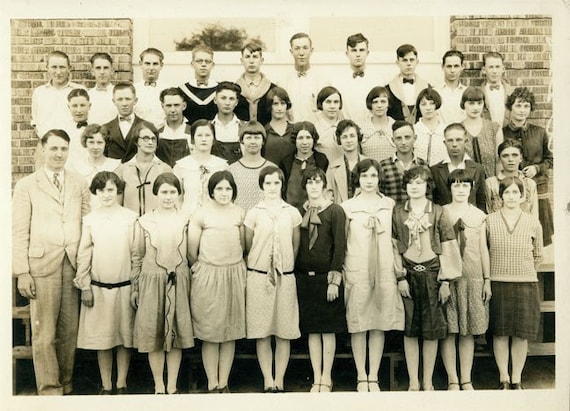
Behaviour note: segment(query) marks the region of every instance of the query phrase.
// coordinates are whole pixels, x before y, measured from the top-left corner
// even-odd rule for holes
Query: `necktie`
[[[364,77],[364,72],[362,71],[356,71],[358,72],[353,72],[353,78],[360,77]]]
[[[147,86],[156,87],[156,82],[154,81],[145,81],[144,85]]]
[[[76,126],[78,129],[84,127],[86,127],[88,123],[86,122],[88,121],[81,121],[76,124]]]
[[[455,232],[457,240],[459,244],[460,251],[460,255],[463,257],[465,249],[466,242],[465,233],[464,234],[465,229],[465,225],[462,219],[460,217],[455,224],[454,227]]]
[[[300,77],[305,77],[307,73],[306,71],[297,71],[297,76]]]
[[[275,287],[276,283],[277,277],[282,275],[283,271],[283,267],[281,251],[281,246],[279,236],[279,230],[278,217],[271,214],[270,217],[272,221],[273,228],[272,237],[271,253],[270,258],[270,266],[268,272],[268,280],[271,285]]]
[[[119,121],[123,121],[130,122],[132,121],[132,117],[130,114],[129,116],[119,117]]]
[[[59,179],[59,173],[54,173],[53,178],[53,183],[58,190],[60,193],[62,188],[61,186],[61,182]]]
[[[414,79],[409,79],[403,78],[403,84],[404,84],[408,83],[413,85],[415,81]]]
[[[490,90],[498,90],[496,91],[500,90],[500,85],[489,85]]]
[[[301,227],[309,230],[309,250],[312,249],[318,237],[318,225],[322,224],[318,214],[321,208],[320,206],[315,207],[309,207],[302,220]]]

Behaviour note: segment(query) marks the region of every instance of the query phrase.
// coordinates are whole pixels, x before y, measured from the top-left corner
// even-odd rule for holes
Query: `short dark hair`
[[[347,39],[346,44],[347,48],[350,47],[355,47],[358,43],[365,42],[367,47],[368,47],[369,43],[369,40],[361,33],[355,33],[357,34],[350,35]]]
[[[168,184],[173,186],[177,189],[179,196],[182,192],[181,185],[180,181],[176,175],[171,172],[166,172],[157,176],[153,184],[152,192],[156,196],[160,188],[164,184]]]
[[[95,53],[91,56],[90,61],[91,65],[93,65],[96,59],[103,59],[108,61],[111,65],[113,64],[113,60],[110,54],[109,54],[105,52],[98,52],[96,53]]]
[[[289,43],[290,41],[290,46],[292,46],[293,41],[297,39],[303,38],[307,38],[309,40],[311,47],[312,45],[312,41],[310,37],[307,33],[301,32],[295,34],[290,38]]]
[[[90,124],[86,126],[82,133],[80,138],[80,142],[83,147],[86,147],[87,140],[93,138],[95,134],[101,134],[106,144],[108,144],[109,140],[110,133],[107,127],[99,125],[94,123],[95,124]]]
[[[263,52],[261,44],[255,41],[249,41],[241,48],[241,52],[242,56],[244,52],[247,49],[250,53],[259,52],[260,56],[262,56],[262,52]]]
[[[225,90],[229,90],[235,92],[238,99],[240,95],[242,90],[240,86],[236,83],[235,83],[228,81],[221,81],[217,86],[215,91],[216,95],[222,91]]]
[[[521,194],[521,199],[524,195],[524,185],[523,181],[519,178],[515,176],[508,176],[510,177],[506,177],[499,181],[499,196],[502,200],[503,198],[503,194],[506,189],[513,184],[514,184],[518,187]]]
[[[323,101],[327,99],[330,96],[334,94],[338,94],[340,99],[340,105],[339,109],[342,109],[343,105],[342,100],[342,96],[339,90],[334,87],[330,86],[326,86],[320,90],[317,96],[316,103],[318,111],[319,110],[323,110],[322,105]]]
[[[464,55],[461,51],[454,49],[452,49],[445,52],[442,58],[442,66],[444,66],[447,58],[450,57],[456,57],[460,58],[460,62],[463,63],[464,61]]]
[[[190,129],[191,139],[191,143],[194,143],[194,137],[196,132],[199,127],[203,127],[204,126],[209,127],[212,133],[214,141],[215,143],[215,128],[211,121],[206,119],[198,119],[191,124]]]
[[[172,87],[164,89],[160,92],[159,98],[161,103],[164,103],[165,96],[179,96],[181,97],[183,101],[185,101],[184,96],[180,88],[176,87]]]
[[[504,150],[511,147],[516,148],[520,151],[521,157],[523,156],[523,148],[522,144],[518,141],[513,139],[506,139],[498,146],[497,151],[499,157]]]
[[[117,189],[117,194],[122,194],[124,191],[125,183],[116,173],[108,171],[101,171],[96,174],[91,182],[89,189],[92,194],[96,195],[97,190],[103,190],[105,187],[108,181],[110,181],[114,183]]]
[[[415,130],[413,124],[407,121],[403,120],[396,120],[392,125],[391,127],[393,132],[403,127],[405,127],[407,126],[411,128],[414,133],[415,133]]]
[[[163,52],[155,48],[147,48],[141,52],[139,56],[139,60],[142,61],[147,54],[152,54],[156,55],[159,59],[160,63],[162,64],[164,59],[164,55]]]
[[[451,123],[446,126],[444,130],[444,136],[446,136],[448,132],[448,131],[455,130],[459,130],[463,132],[465,136],[466,134],[467,136],[467,132],[464,125],[461,123],[455,122],[457,123]]]
[[[436,110],[441,107],[442,101],[440,94],[436,90],[429,86],[428,87],[420,91],[416,100],[416,107],[417,115],[418,119],[422,117],[422,114],[420,108],[420,104],[423,98],[424,99],[435,102]]]
[[[304,191],[306,191],[306,186],[308,181],[314,179],[318,176],[323,182],[323,188],[327,188],[327,183],[326,174],[323,170],[317,167],[308,167],[302,174],[302,180],[301,184]]]
[[[270,165],[261,169],[259,173],[258,185],[263,191],[263,185],[265,181],[266,176],[276,173],[278,174],[278,177],[282,183],[282,190],[285,184],[285,177],[283,172],[279,167],[271,165]]]
[[[366,158],[357,163],[354,169],[354,173],[352,174],[353,182],[354,187],[360,187],[360,183],[359,181],[361,174],[367,171],[372,167],[376,169],[379,175],[381,171],[381,167],[378,161],[370,158]]]
[[[400,46],[396,49],[397,58],[402,58],[404,57],[411,52],[417,57],[418,55],[417,49],[413,45],[409,44],[404,44]]]
[[[517,87],[507,98],[506,104],[506,108],[510,111],[517,98],[521,101],[530,103],[531,107],[531,111],[534,111],[535,107],[535,97],[533,93],[526,87]]]
[[[54,50],[47,55],[46,62],[46,67],[49,63],[49,59],[52,57],[58,57],[66,59],[67,63],[67,64],[70,68],[71,65],[69,56],[64,52],[59,50]]]
[[[460,103],[460,106],[463,110],[465,107],[465,103],[468,101],[474,101],[476,102],[481,101],[485,102],[485,97],[484,93],[482,89],[478,87],[468,86],[464,91],[462,95]]]
[[[367,93],[366,102],[366,106],[368,110],[372,110],[372,104],[373,100],[384,95],[388,98],[388,103],[390,100],[390,91],[385,87],[381,86],[377,86],[373,88],[372,88],[368,94]]]
[[[472,190],[474,183],[473,178],[469,172],[468,172],[464,169],[454,169],[449,175],[447,181],[447,186],[451,189],[452,184],[457,183],[461,183],[466,182],[470,184]]]
[[[313,139],[315,146],[319,139],[319,135],[316,128],[314,124],[308,121],[303,121],[294,123],[292,128],[291,135],[291,142],[296,145],[296,141],[298,133],[303,130],[308,131]]]
[[[485,53],[482,58],[483,60],[483,65],[484,67],[488,58],[497,58],[501,59],[502,62],[504,62],[504,58],[502,54],[496,51],[492,51]]]
[[[405,191],[408,184],[412,181],[418,178],[423,179],[426,183],[426,196],[429,197],[433,191],[434,187],[434,183],[432,174],[430,170],[427,166],[423,165],[419,165],[411,168],[405,171],[403,176],[402,183],[402,187]]]
[[[250,120],[242,126],[239,130],[239,141],[243,143],[243,138],[245,134],[256,135],[261,135],[263,139],[264,144],[266,140],[266,131],[262,124],[254,120]]]
[[[355,129],[359,143],[362,142],[363,136],[361,129],[353,120],[349,119],[344,119],[339,122],[335,130],[336,141],[338,145],[342,144],[340,138],[343,132],[348,128],[352,127]]]
[[[232,189],[232,201],[236,200],[237,194],[237,186],[234,179],[233,175],[227,169],[222,171],[218,171],[212,174],[208,181],[208,188],[209,198],[213,199],[214,190],[217,185],[222,181],[226,180],[230,185]]]
[[[278,86],[270,89],[266,96],[267,108],[269,113],[271,113],[271,109],[273,102],[274,98],[277,97],[285,102],[287,109],[291,109],[292,105],[290,98],[287,92],[284,88]]]
[[[40,140],[42,146],[46,146],[49,137],[52,136],[60,137],[64,140],[69,144],[70,142],[70,138],[66,131],[65,131],[61,129],[51,129],[44,134]]]
[[[67,101],[70,102],[72,98],[77,97],[83,97],[90,101],[90,98],[88,93],[86,89],[80,88],[75,88],[70,91],[67,96]]]
[[[118,91],[125,89],[130,89],[135,96],[136,98],[136,90],[132,82],[128,81],[122,81],[117,83],[116,83],[114,87],[113,88],[113,95]]]

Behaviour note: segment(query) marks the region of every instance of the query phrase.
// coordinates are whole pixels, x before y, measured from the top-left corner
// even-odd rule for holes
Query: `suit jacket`
[[[13,275],[29,273],[34,277],[43,277],[54,273],[62,263],[66,254],[71,264],[75,267],[78,247],[80,239],[82,217],[90,211],[90,194],[85,180],[81,175],[69,170],[64,170],[64,191],[61,195],[49,180],[43,168],[22,179],[15,186],[12,202]]]
[[[327,184],[327,188],[332,191],[335,204],[340,204],[347,200],[348,200],[348,192],[347,175],[344,158],[344,155],[336,158],[330,163],[326,172]],[[360,155],[360,161],[366,159],[367,157],[363,155]]]
[[[408,115],[404,112],[403,102],[404,100],[403,84],[402,79],[398,73],[386,86],[389,91],[389,103],[387,115],[396,120],[405,120],[413,124],[415,124],[418,118],[418,114],[415,109],[415,100],[414,103],[414,107]],[[416,74],[415,78],[416,92],[415,99],[423,89],[427,88],[430,84]]]
[[[465,169],[473,179],[473,187],[469,196],[469,203],[473,204],[486,213],[485,173],[481,165],[470,160],[465,160]],[[448,181],[449,173],[448,164],[442,161],[431,167],[434,183],[433,202],[442,206],[451,203],[452,199],[451,192],[448,185]]]
[[[104,153],[106,157],[120,159],[122,163],[123,163],[131,159],[136,154],[137,150],[136,142],[132,134],[133,130],[138,123],[145,123],[152,124],[133,114],[134,118],[133,123],[126,137],[123,136],[119,125],[119,120],[117,116],[112,120],[104,125],[109,131],[109,140],[106,145]],[[155,129],[154,125],[151,126]]]

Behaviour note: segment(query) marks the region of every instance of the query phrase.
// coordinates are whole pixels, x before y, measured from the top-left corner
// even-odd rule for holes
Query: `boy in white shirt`
[[[90,123],[102,125],[112,120],[116,114],[116,108],[113,102],[113,88],[111,81],[114,74],[113,63],[112,57],[107,53],[103,52],[99,52],[92,55],[90,59],[91,67],[91,73],[95,79],[95,86],[88,90],[91,104],[91,108],[89,116]]]
[[[138,100],[135,110],[136,115],[154,124],[157,129],[164,125],[165,115],[159,97],[161,91],[171,86],[159,78],[163,65],[164,56],[162,52],[155,48],[147,48],[141,52],[140,57],[139,64],[141,68],[143,77],[141,81],[134,83]]]

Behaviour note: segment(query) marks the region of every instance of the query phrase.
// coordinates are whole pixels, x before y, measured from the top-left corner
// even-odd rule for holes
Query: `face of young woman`
[[[353,127],[348,127],[341,133],[340,138],[340,145],[344,152],[351,153],[358,149],[358,135],[356,129]]]
[[[371,166],[369,169],[363,172],[359,176],[359,183],[360,187],[363,192],[374,192],[378,191],[379,175],[378,170],[374,167]]]
[[[282,183],[277,172],[266,175],[263,183],[264,199],[267,200],[281,199],[281,195]]]
[[[504,171],[511,173],[518,171],[522,158],[521,153],[519,149],[515,147],[508,147],[502,151],[499,158],[503,167]]]
[[[214,187],[213,194],[213,198],[215,202],[221,205],[226,205],[232,202],[233,190],[230,184],[227,180],[222,180]]]
[[[138,150],[146,154],[155,154],[157,146],[157,137],[150,130],[145,128],[140,131],[137,141],[138,146]]]
[[[340,109],[340,96],[337,92],[327,97],[322,103],[322,111],[324,115],[328,118],[332,120],[336,120],[338,116]]]
[[[513,120],[520,121],[525,121],[529,117],[531,110],[531,106],[530,102],[524,101],[518,98],[516,98],[512,106],[511,111],[511,115]]]
[[[91,158],[97,159],[103,156],[105,145],[105,141],[103,137],[100,133],[96,133],[90,138],[85,141],[87,151]]]
[[[96,189],[96,195],[102,207],[110,207],[114,205],[117,201],[118,194],[116,184],[112,181],[107,181],[105,187],[102,189]]]
[[[208,126],[201,126],[196,128],[194,139],[194,150],[202,152],[206,152],[210,153],[213,144],[214,138],[211,128]]]
[[[427,119],[425,120],[433,119],[436,115],[436,105],[434,101],[426,99],[427,98],[422,98],[419,105],[420,111],[422,114],[422,118]]]
[[[477,118],[481,117],[484,105],[484,103],[481,99],[481,101],[466,101],[464,104],[464,110],[467,117],[472,118]]]
[[[179,195],[179,193],[176,187],[167,183],[163,183],[159,188],[157,194],[158,203],[158,207],[166,210],[174,208],[176,204],[176,201]]]
[[[511,209],[519,208],[522,200],[522,194],[517,185],[513,183],[504,190],[502,196],[503,203],[503,207]]]
[[[276,96],[273,98],[273,102],[271,108],[271,114],[273,118],[277,120],[280,119],[284,118],[286,114],[287,106],[286,102],[280,98]]]
[[[383,117],[386,115],[388,107],[388,97],[385,95],[380,95],[372,100],[371,109],[372,114],[376,117]]]
[[[425,197],[427,192],[427,185],[426,181],[418,177],[411,181],[406,185],[406,191],[410,199],[417,199]]]
[[[451,189],[452,201],[458,203],[464,203],[468,202],[469,196],[471,189],[471,184],[467,182],[455,182],[451,184]]]
[[[323,192],[324,188],[324,182],[319,176],[315,176],[314,178],[308,179],[306,185],[306,189],[307,195],[310,200],[316,200],[322,197]]]
[[[298,155],[306,155],[310,154],[313,150],[314,143],[312,135],[306,130],[302,130],[298,132],[296,140],[296,147]]]
[[[244,148],[244,151],[250,154],[256,154],[260,152],[263,145],[263,136],[259,134],[251,134],[245,133],[242,139],[242,143]]]

